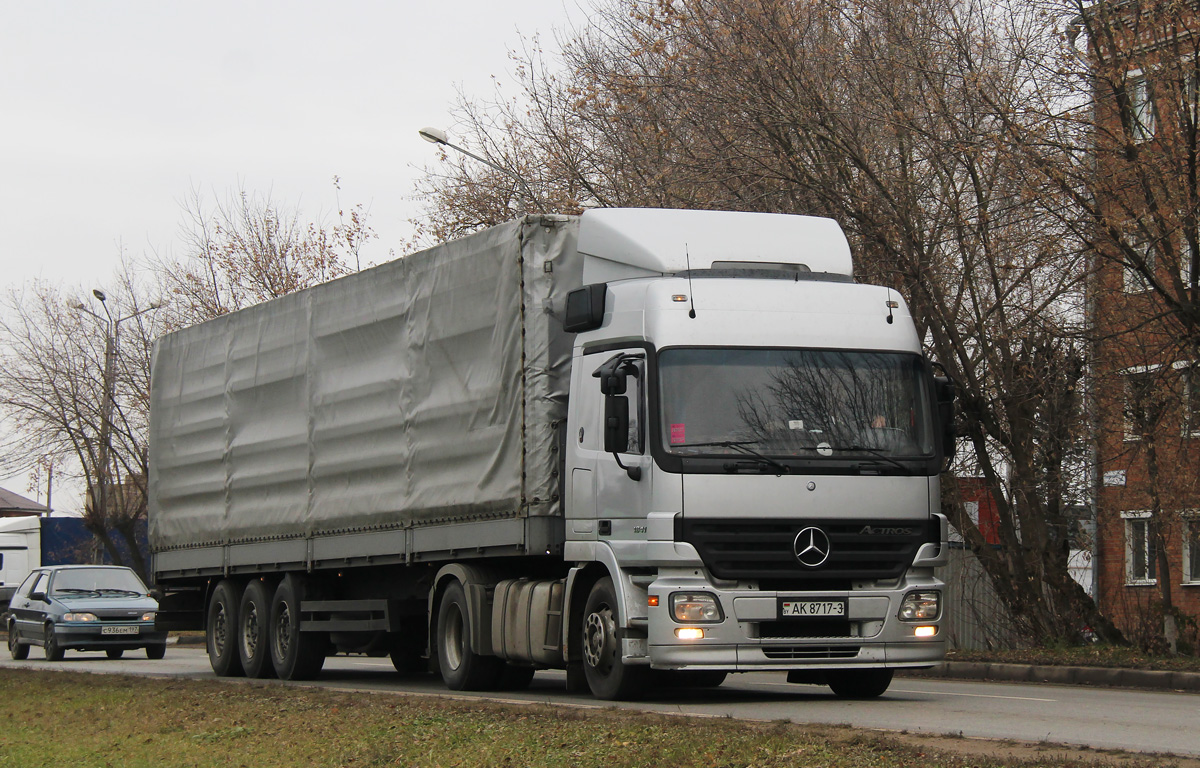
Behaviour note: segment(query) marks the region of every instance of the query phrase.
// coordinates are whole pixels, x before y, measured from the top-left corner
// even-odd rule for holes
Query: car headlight
[[[94,614],[86,612],[80,612],[76,613],[68,613],[64,614],[63,621],[72,622],[95,622],[99,620],[97,616]]]
[[[902,621],[925,621],[936,620],[940,613],[940,592],[934,591],[926,592],[910,592],[904,598],[898,612],[898,618]]]
[[[671,612],[674,619],[679,622],[688,623],[717,623],[723,621],[724,617],[719,603],[714,595],[706,593],[673,593],[670,597]]]
[[[143,614],[140,621],[147,622],[154,622],[156,614],[154,611],[150,611]]]

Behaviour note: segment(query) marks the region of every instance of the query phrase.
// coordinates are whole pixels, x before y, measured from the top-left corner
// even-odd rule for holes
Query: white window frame
[[[1125,87],[1132,122],[1131,127],[1132,137],[1136,143],[1143,143],[1156,137],[1157,123],[1154,105],[1145,73],[1141,70],[1131,70],[1126,77]]]
[[[1200,586],[1200,510],[1185,510],[1182,514],[1182,585]],[[1192,540],[1194,536],[1196,540],[1194,548]]]
[[[1143,510],[1121,512],[1124,522],[1126,562],[1126,586],[1148,586],[1157,584],[1157,555],[1152,534],[1152,512]],[[1142,556],[1145,567],[1144,573],[1138,574],[1134,572],[1134,552],[1140,548],[1142,552]],[[1141,528],[1140,543],[1135,541],[1133,533],[1136,528]]]

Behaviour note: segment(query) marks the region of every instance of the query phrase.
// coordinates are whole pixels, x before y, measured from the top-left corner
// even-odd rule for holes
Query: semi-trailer
[[[596,209],[577,216],[533,215],[167,335],[155,343],[151,382],[149,524],[161,629],[204,629],[211,665],[218,674],[312,678],[332,652],[387,654],[402,673],[436,671],[453,690],[523,686],[537,669],[566,669],[567,684],[608,700],[635,697],[651,682],[714,686],[729,673],[777,669],[794,682],[825,683],[842,697],[880,696],[897,668],[933,666],[944,656],[942,583],[933,571],[946,560],[947,521],[939,512],[939,475],[954,450],[953,386],[924,355],[912,318],[898,292],[855,281],[848,239],[831,219],[795,215],[650,209]]]

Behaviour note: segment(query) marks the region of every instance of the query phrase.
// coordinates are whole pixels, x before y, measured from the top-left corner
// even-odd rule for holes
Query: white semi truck
[[[635,697],[648,685],[716,685],[732,672],[784,670],[792,682],[828,684],[839,696],[870,697],[884,693],[896,668],[934,666],[944,655],[942,584],[933,573],[946,554],[947,522],[939,512],[939,474],[953,450],[953,386],[926,360],[906,305],[895,291],[854,281],[848,243],[835,221],[804,216],[646,209],[599,209],[574,217],[537,214],[165,336],[155,346],[151,392],[149,504],[154,576],[163,592],[159,629],[205,629],[210,662],[219,675],[314,677],[331,652],[388,654],[400,672],[437,671],[452,690],[525,686],[537,669],[566,669],[568,685],[607,700]]]

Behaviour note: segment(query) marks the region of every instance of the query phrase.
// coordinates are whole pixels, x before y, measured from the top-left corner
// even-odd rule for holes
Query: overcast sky
[[[68,286],[103,287],[124,252],[135,258],[152,250],[170,253],[181,221],[180,203],[193,188],[222,195],[240,185],[332,223],[336,208],[332,177],[340,176],[342,205],[363,204],[379,237],[365,257],[378,262],[411,232],[407,221],[420,211],[412,189],[419,169],[435,159],[436,148],[417,137],[417,129],[430,124],[453,131],[449,115],[458,88],[471,95],[491,97],[494,76],[509,94],[515,93],[508,52],[536,33],[548,43],[579,14],[576,0],[452,0],[440,2],[366,0],[262,2],[207,0],[203,2],[0,0],[0,288],[19,288],[37,277]],[[25,479],[7,478],[0,485],[25,495]],[[55,508],[71,505],[55,493]]]

